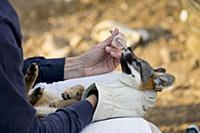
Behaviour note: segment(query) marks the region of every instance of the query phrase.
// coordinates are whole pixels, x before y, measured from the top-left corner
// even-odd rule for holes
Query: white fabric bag
[[[104,81],[99,82],[95,82],[95,85],[98,92],[98,101],[97,106],[94,113],[93,120],[94,121],[103,120],[108,118],[125,117],[144,117],[144,116],[149,108],[154,106],[156,101],[156,92],[152,90],[144,91],[139,88],[140,84],[137,83],[131,75],[129,75],[122,73],[117,73],[114,78],[113,76],[112,82]],[[88,97],[87,96],[89,92],[95,89],[93,87],[89,87],[84,93],[84,97]]]

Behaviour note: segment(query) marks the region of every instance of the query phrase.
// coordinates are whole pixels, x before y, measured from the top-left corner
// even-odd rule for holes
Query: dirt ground
[[[48,57],[74,56],[80,54],[88,49],[92,46],[97,43],[91,36],[92,28],[98,23],[104,20],[114,20],[120,22],[133,29],[138,28],[161,27],[170,31],[171,35],[170,37],[163,37],[144,46],[140,46],[136,50],[137,55],[147,60],[154,66],[164,66],[168,71],[176,76],[176,84],[170,89],[158,94],[157,107],[150,110],[150,115],[146,116],[148,120],[154,123],[161,129],[163,133],[183,133],[186,127],[191,124],[196,124],[200,126],[200,66],[199,62],[200,58],[200,42],[199,38],[200,34],[200,19],[199,21],[200,10],[196,10],[179,0],[148,0],[144,1],[138,0],[59,0],[34,0],[30,1],[24,0],[11,0],[19,15],[22,25],[24,54],[26,58],[33,56],[40,55]],[[182,9],[186,9],[189,13],[189,17],[187,21],[181,22],[179,17]]]

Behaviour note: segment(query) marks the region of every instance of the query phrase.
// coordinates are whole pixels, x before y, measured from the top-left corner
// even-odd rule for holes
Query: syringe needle
[[[117,39],[117,40],[126,52],[127,49],[128,51],[127,45],[126,47],[126,43],[125,45],[120,39]]]

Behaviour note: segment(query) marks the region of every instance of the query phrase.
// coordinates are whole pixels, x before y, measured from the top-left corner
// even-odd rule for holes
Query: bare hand
[[[116,29],[112,31],[111,32],[112,35],[104,41],[91,48],[91,49],[81,55],[77,57],[66,58],[65,60],[64,75],[64,79],[69,79],[82,77],[86,76],[90,76],[94,75],[101,74],[113,71],[119,64],[119,62],[122,50],[123,47],[120,42],[126,45],[126,42],[123,34],[118,31],[118,29]],[[121,42],[117,41],[120,40],[120,41]]]
[[[125,44],[126,42],[123,34],[118,31],[118,29],[113,30],[115,31],[111,31],[111,36],[105,40],[106,41],[101,42],[80,56],[80,59],[83,64],[84,72],[84,76],[89,76],[94,75],[101,74],[113,71],[119,64],[119,60],[121,55],[122,49],[123,48],[120,43],[116,41],[116,37],[118,39]]]
[[[85,99],[90,102],[93,108],[95,108],[97,103],[97,97],[95,95],[91,95],[87,98]]]

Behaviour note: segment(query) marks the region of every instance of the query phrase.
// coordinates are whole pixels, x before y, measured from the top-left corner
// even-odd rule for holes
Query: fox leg
[[[44,92],[44,88],[39,87],[34,89],[33,89],[29,91],[27,97],[29,102],[33,105],[35,105],[37,102],[42,96]]]
[[[80,100],[81,100],[84,90],[85,90],[83,86],[78,84],[79,85],[76,85],[72,87],[65,89],[63,93],[61,95],[64,100],[73,99],[75,99],[79,101]]]
[[[28,93],[32,88],[38,76],[39,70],[38,65],[35,63],[31,64],[31,65],[28,69],[25,76],[25,80],[26,94],[28,94]]]
[[[66,107],[78,102],[78,100],[74,99],[69,99],[67,100],[55,100],[50,102],[49,107],[60,108]]]
[[[36,111],[36,115],[38,118],[42,118],[45,117],[50,114],[55,112],[57,109],[57,108],[45,106],[36,106],[35,108],[37,112]]]

